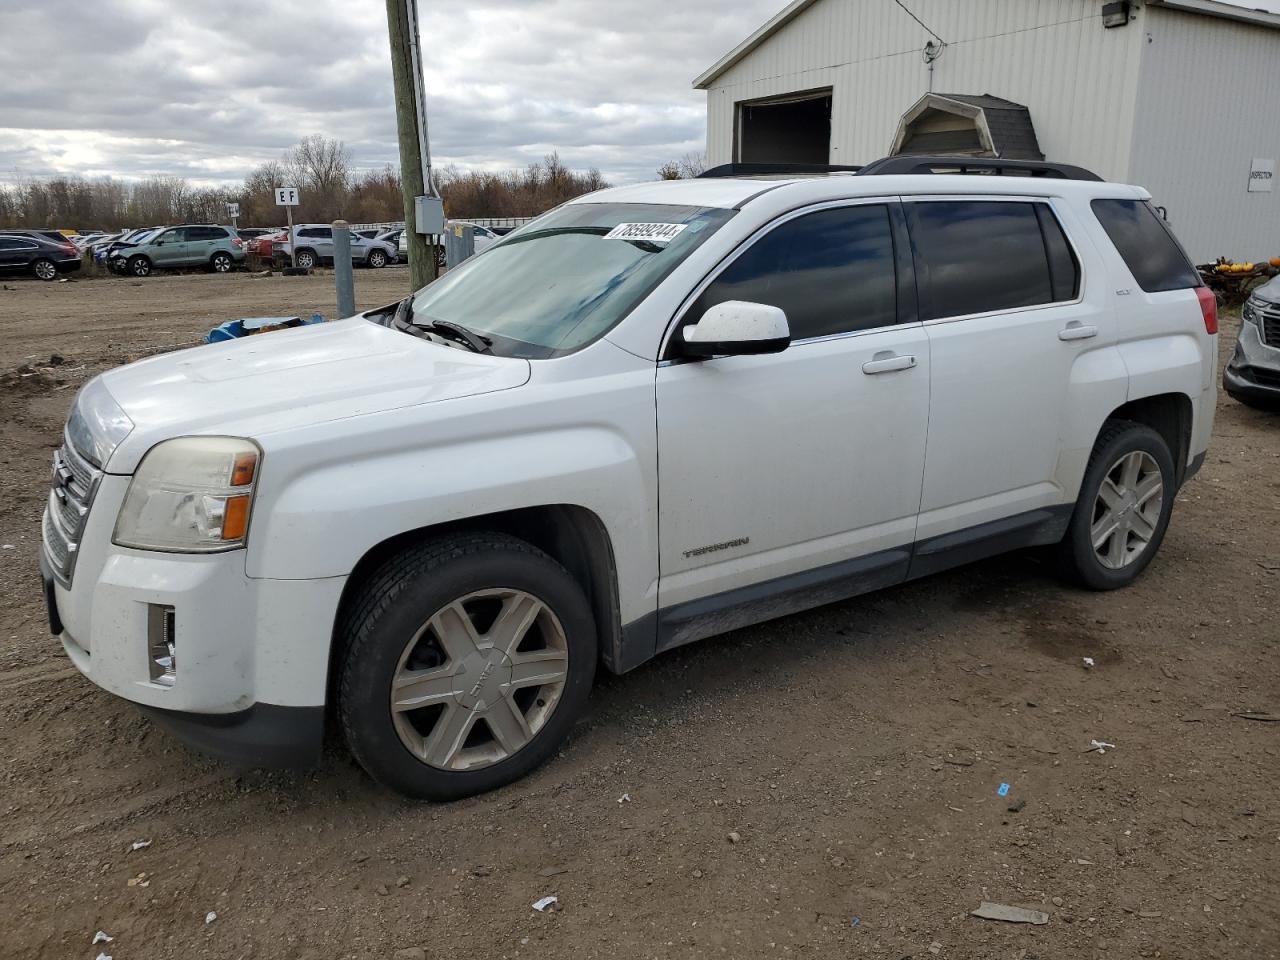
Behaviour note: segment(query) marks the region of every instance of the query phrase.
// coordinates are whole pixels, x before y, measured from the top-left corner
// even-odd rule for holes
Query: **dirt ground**
[[[1182,492],[1160,557],[1134,588],[1103,595],[1062,586],[1034,556],[1018,554],[701,643],[596,686],[588,715],[558,758],[516,786],[449,806],[405,802],[373,785],[335,743],[318,769],[301,773],[239,771],[193,754],[77,673],[46,629],[36,565],[50,459],[75,388],[100,369],[194,342],[217,321],[250,314],[334,312],[332,279],[237,275],[84,280],[67,284],[8,281],[0,291],[0,938],[6,958],[245,958],[884,957],[889,958],[1280,957],[1280,724],[1238,714],[1280,716],[1280,419],[1223,399],[1207,466]],[[391,268],[356,274],[361,306],[389,302],[407,291],[407,271]],[[1044,910],[1047,925],[1014,925],[968,916],[984,900]],[[531,903],[555,894],[560,912],[536,913]],[[1236,321],[1226,319],[1221,354],[1230,352]],[[1092,739],[1116,744],[1104,754],[1087,751]],[[116,939],[92,946],[98,929]]]

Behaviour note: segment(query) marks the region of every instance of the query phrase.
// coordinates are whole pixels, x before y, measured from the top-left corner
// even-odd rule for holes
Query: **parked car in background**
[[[237,235],[248,245],[264,236],[273,234],[279,232],[281,228],[277,227],[269,228],[257,227],[259,228],[241,228],[237,229]]]
[[[294,238],[292,244],[288,238],[273,242],[273,254],[276,259],[291,261],[295,267],[310,269],[323,265],[332,265],[334,261],[334,243],[332,226],[327,224],[299,224],[294,226]],[[396,258],[395,245],[378,240],[372,240],[358,234],[350,234],[351,262],[375,268],[383,267]]]
[[[226,273],[245,258],[244,243],[232,227],[212,224],[188,224],[161,229],[146,238],[115,249],[110,256],[109,265],[112,270],[140,277],[149,276],[155,269],[207,266],[216,272]]]
[[[446,230],[450,226],[456,224],[463,224],[471,227],[473,231],[474,243],[474,253],[478,254],[500,239],[499,235],[492,230],[467,221],[451,220],[446,222]],[[408,253],[407,246],[407,237],[402,229],[397,241],[397,252],[400,260],[407,260]],[[445,251],[445,246],[442,242],[438,247],[437,254],[438,266],[442,269],[447,268],[447,257]]]
[[[154,357],[90,380],[74,402],[43,522],[42,568],[50,625],[78,670],[192,742],[248,764],[316,759],[330,723],[374,778],[408,795],[448,800],[505,785],[554,755],[585,709],[598,664],[618,674],[702,638],[1023,548],[1046,547],[1067,577],[1094,591],[1131,585],[1156,558],[1183,485],[1204,463],[1217,405],[1217,304],[1144,191],[1066,165],[966,160],[965,167],[1041,175],[937,175],[917,157],[893,157],[850,176],[716,177],[609,188],[568,202],[402,301],[343,320]],[[1163,577],[1195,576],[1194,564]]]
[[[1224,372],[1224,389],[1236,400],[1250,406],[1280,410],[1280,277],[1275,277],[1254,291],[1242,309],[1242,322],[1234,352]]]
[[[384,232],[385,228],[365,228],[359,230],[353,231],[353,234],[361,236],[367,239],[377,239],[380,234]]]
[[[96,254],[115,241],[123,239],[127,235],[129,231],[121,231],[114,233],[103,234],[95,238],[81,247],[81,252],[86,256],[96,259]]]
[[[68,240],[55,241],[43,235],[21,234],[0,234],[0,274],[9,275],[29,274],[41,280],[50,281],[55,280],[59,274],[77,271],[81,265],[80,251]]]
[[[27,236],[40,237],[58,244],[70,242],[70,238],[60,231],[51,229],[40,229],[22,228],[6,229],[0,228],[0,234],[14,236]]]
[[[264,235],[246,244],[248,251],[264,259],[269,260],[273,259],[273,248],[275,243],[286,243],[289,234],[284,229],[276,232]]]

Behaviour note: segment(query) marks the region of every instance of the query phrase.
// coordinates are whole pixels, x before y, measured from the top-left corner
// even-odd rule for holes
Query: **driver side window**
[[[165,231],[158,236],[156,240],[168,243],[184,242],[185,237],[185,231],[181,228],[178,228]]]
[[[704,290],[682,322],[697,322],[709,307],[732,299],[777,306],[786,313],[793,341],[894,325],[897,318],[897,283],[892,229],[887,206],[880,203],[822,210],[783,223],[750,246]]]

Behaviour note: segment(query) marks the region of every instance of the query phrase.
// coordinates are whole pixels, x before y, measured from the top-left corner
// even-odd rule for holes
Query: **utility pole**
[[[419,112],[424,105],[419,93],[421,80],[416,57],[417,35],[416,0],[386,0],[400,159],[400,170],[404,203],[406,236],[412,289],[416,290],[437,278],[436,248],[426,235],[417,232],[416,198],[434,195],[434,187],[427,182],[425,119]]]

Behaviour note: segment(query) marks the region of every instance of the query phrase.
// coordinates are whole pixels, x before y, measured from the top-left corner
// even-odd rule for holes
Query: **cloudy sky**
[[[345,141],[358,167],[398,162],[384,0],[0,0],[0,76],[7,78],[0,105],[0,181],[59,173],[134,178],[157,172],[207,182],[234,181],[308,134],[319,133]],[[648,179],[661,162],[703,148],[706,95],[691,89],[692,79],[786,4],[777,0],[420,0],[433,157],[439,163],[496,168],[521,166],[556,148],[570,167],[598,166],[611,180]]]
[[[136,178],[152,174],[181,175],[202,183],[232,182],[310,133],[345,140],[358,168],[398,161],[383,0],[0,0],[0,181],[59,173]],[[650,178],[660,163],[703,148],[705,96],[691,89],[691,80],[786,4],[786,0],[421,0],[433,152],[438,163],[498,169],[522,166],[555,148],[571,167],[597,166],[614,182]],[[1280,10],[1280,0],[1241,0],[1240,5]]]

